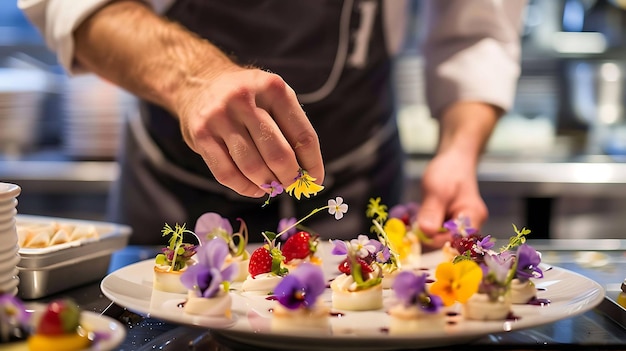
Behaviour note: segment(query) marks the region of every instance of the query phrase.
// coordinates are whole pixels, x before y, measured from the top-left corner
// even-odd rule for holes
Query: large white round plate
[[[82,311],[80,323],[88,330],[99,334],[97,343],[88,349],[81,351],[111,351],[117,348],[124,340],[126,336],[126,329],[121,323],[109,317],[100,315],[89,311]],[[18,343],[12,343],[2,347],[2,351],[28,351],[28,347],[26,342],[20,342]],[[35,316],[33,319],[34,323],[45,308],[45,304],[29,304],[27,308],[33,311]]]
[[[237,283],[233,284],[233,320],[201,318],[184,313],[181,307],[187,295],[155,291],[152,287],[152,279],[154,260],[150,259],[124,267],[105,277],[100,285],[104,295],[117,304],[144,315],[183,325],[207,327],[219,336],[258,346],[289,350],[296,348],[314,350],[333,348],[345,350],[374,350],[406,348],[424,348],[465,343],[491,333],[505,332],[538,326],[584,313],[599,304],[604,297],[604,290],[601,285],[579,274],[556,267],[545,270],[543,278],[535,280],[539,299],[547,299],[551,302],[546,305],[513,305],[511,319],[500,321],[477,321],[463,320],[460,314],[449,318],[449,322],[412,331],[408,334],[396,335],[390,331],[390,317],[386,312],[391,305],[393,297],[391,291],[384,290],[384,309],[361,312],[333,310],[330,317],[331,331],[319,334],[310,331],[290,333],[271,330],[272,309],[277,302],[262,295],[241,292]],[[330,245],[320,245],[319,250],[328,280],[337,275],[336,267],[340,259],[329,254]],[[431,252],[422,256],[421,266],[426,270],[432,271],[443,258],[441,252]],[[329,307],[331,303],[331,290],[327,288],[323,300]],[[460,312],[460,305],[452,308]]]

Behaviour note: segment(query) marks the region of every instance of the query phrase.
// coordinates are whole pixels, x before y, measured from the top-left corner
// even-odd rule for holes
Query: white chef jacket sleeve
[[[73,32],[87,17],[112,0],[18,0],[18,6],[25,14],[28,18],[39,30],[43,36],[47,45],[57,56],[58,62],[65,68],[68,73],[79,73],[83,70],[74,59],[74,43]],[[157,10],[162,10],[165,5],[163,3],[169,2],[162,0],[145,1]]]
[[[427,0],[422,10],[424,23],[423,54],[425,62],[426,96],[429,107],[433,116],[439,117],[446,107],[457,101],[479,101],[491,104],[507,110],[511,108],[514,99],[516,86],[520,73],[521,33],[526,4],[526,0]]]

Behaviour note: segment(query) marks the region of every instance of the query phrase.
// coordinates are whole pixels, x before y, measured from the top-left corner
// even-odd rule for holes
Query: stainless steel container
[[[17,215],[17,224],[25,223],[42,224],[54,222],[71,225],[92,225],[99,234],[97,238],[79,240],[79,241],[42,248],[21,248],[19,252],[21,259],[18,265],[20,282],[18,288],[18,296],[23,299],[38,299],[103,278],[107,274],[112,254],[126,246],[131,232],[130,227],[106,222],[88,221],[24,215]]]

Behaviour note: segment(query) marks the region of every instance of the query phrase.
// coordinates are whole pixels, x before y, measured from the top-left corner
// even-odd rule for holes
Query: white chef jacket
[[[433,115],[439,115],[443,109],[456,101],[480,101],[492,104],[507,110],[512,106],[516,84],[520,73],[520,33],[526,0],[423,0],[422,23],[424,37],[422,51],[425,63],[426,98]],[[55,52],[61,65],[72,75],[83,71],[73,59],[74,42],[72,33],[84,19],[111,0],[18,0],[18,5],[32,22],[42,33],[49,48]],[[398,53],[406,28],[407,0],[385,0],[384,5],[385,25],[389,54]],[[164,13],[176,0],[146,0],[157,13]]]

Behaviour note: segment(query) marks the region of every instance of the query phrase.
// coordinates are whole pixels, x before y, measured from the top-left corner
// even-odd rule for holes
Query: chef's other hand
[[[245,68],[233,65],[220,72],[197,78],[180,93],[175,108],[180,119],[183,136],[188,145],[202,157],[218,182],[245,196],[260,197],[266,194],[261,185],[277,181],[286,187],[293,182],[300,168],[304,169],[321,184],[324,178],[324,170],[318,137],[297,99],[295,92],[280,76],[259,69]]]

